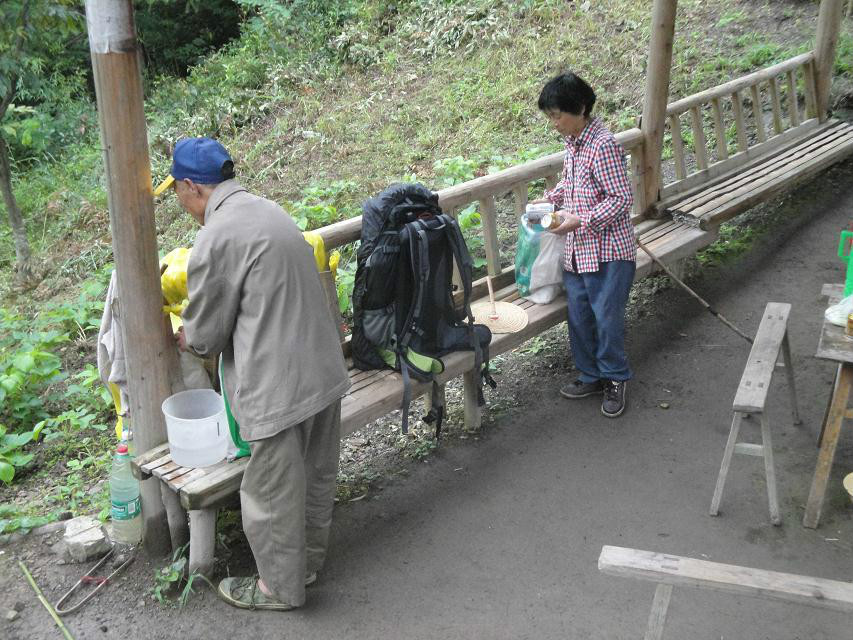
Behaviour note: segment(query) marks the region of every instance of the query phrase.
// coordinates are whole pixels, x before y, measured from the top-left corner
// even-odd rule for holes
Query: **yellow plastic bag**
[[[164,297],[170,305],[179,304],[188,297],[187,288],[187,270],[191,249],[180,247],[168,253],[160,262],[160,266],[167,265],[166,269],[161,276],[161,286]]]
[[[320,272],[328,270],[328,264],[323,240],[319,233],[312,231],[307,231],[302,233],[307,243],[313,247],[315,260],[318,271]]]
[[[173,330],[176,331],[182,324],[180,316],[188,303],[187,276],[188,263],[192,249],[180,247],[168,253],[160,262],[161,269],[165,264],[166,268],[161,275],[161,287],[164,298],[168,304],[163,306],[164,313],[169,314]]]

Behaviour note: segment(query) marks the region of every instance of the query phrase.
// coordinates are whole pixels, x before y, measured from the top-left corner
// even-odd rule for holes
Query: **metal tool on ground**
[[[491,278],[489,275],[486,279],[490,301],[485,301],[471,305],[471,311],[475,318],[474,323],[486,325],[493,334],[512,333],[520,331],[528,325],[528,316],[526,311],[520,307],[509,302],[495,301]]]
[[[751,344],[753,344],[753,338],[743,332],[712,307],[712,306],[680,279],[663,263],[638,239],[637,241],[638,245],[650,258],[657,265],[676,283],[698,301],[704,308],[741,337]]]
[[[73,587],[62,596],[55,606],[56,613],[60,616],[66,615],[74,612],[87,602],[111,580],[120,572],[126,568],[135,558],[135,548],[131,550],[127,559],[121,564],[111,573],[107,576],[97,576],[93,575],[114,553],[115,547],[112,548],[84,575],[75,583]],[[82,584],[95,584],[97,586],[84,596],[80,601],[75,604],[63,609],[62,606],[78,589]]]
[[[36,594],[39,600],[47,610],[50,615],[59,628],[66,640],[75,640],[70,632],[61,620],[54,609],[47,600],[33,578],[29,570],[23,562],[19,561],[18,563],[25,577]]]

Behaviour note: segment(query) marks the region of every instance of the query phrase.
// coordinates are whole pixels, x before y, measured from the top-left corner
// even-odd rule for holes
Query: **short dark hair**
[[[572,72],[568,72],[553,78],[544,85],[538,100],[538,108],[543,112],[557,110],[567,113],[589,117],[596,100],[596,96],[589,84]]]

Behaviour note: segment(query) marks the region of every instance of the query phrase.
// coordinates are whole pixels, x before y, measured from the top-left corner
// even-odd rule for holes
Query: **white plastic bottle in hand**
[[[138,481],[132,475],[127,445],[120,443],[114,456],[110,479],[111,517],[113,524],[113,537],[115,542],[126,544],[136,544],[141,540],[142,526],[140,494]]]

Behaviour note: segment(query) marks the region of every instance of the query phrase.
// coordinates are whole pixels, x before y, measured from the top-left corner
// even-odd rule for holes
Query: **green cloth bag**
[[[236,446],[237,450],[234,456],[234,460],[251,455],[250,446],[240,437],[239,429],[239,425],[232,413],[225,388],[224,377],[224,367],[222,359],[220,355],[219,364],[219,374],[222,393],[225,407],[226,415],[232,440]]]

